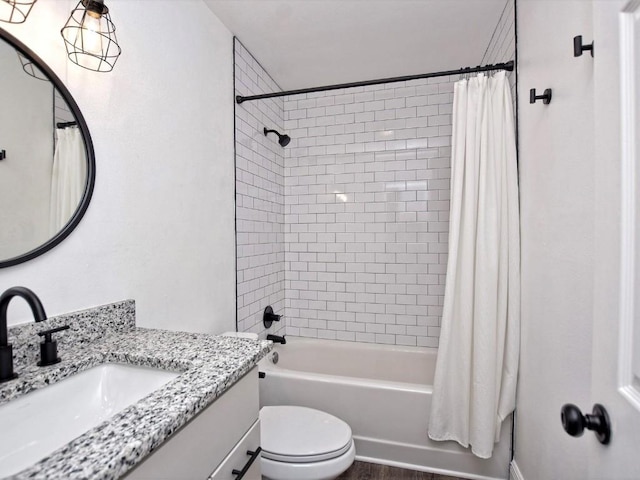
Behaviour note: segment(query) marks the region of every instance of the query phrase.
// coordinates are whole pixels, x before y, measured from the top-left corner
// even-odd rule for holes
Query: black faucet
[[[268,340],[270,340],[274,342],[275,343],[286,344],[286,340],[284,335],[282,336],[275,335],[271,334],[268,334],[266,338]]]
[[[47,319],[46,314],[41,302],[35,293],[29,289],[24,287],[12,287],[5,291],[0,297],[0,382],[8,381],[17,377],[13,370],[13,356],[12,345],[8,343],[7,309],[10,302],[15,296],[20,296],[26,300],[31,309],[36,322],[41,322]]]

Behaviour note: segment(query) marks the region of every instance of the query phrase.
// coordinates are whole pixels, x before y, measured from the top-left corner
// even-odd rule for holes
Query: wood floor
[[[355,461],[353,465],[336,480],[465,480],[458,477],[454,477],[393,467],[363,462]]]

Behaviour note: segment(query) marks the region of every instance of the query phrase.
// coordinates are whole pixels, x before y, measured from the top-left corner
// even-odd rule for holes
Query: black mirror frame
[[[96,169],[94,149],[88,126],[77,104],[69,91],[64,84],[48,65],[30,49],[21,42],[0,27],[0,37],[21,53],[34,61],[39,69],[45,74],[67,103],[74,116],[83,136],[87,161],[87,177],[84,192],[78,207],[68,222],[58,233],[41,245],[28,252],[6,260],[0,260],[0,268],[16,265],[37,257],[47,252],[59,244],[72,232],[82,219],[89,205],[94,189]]]

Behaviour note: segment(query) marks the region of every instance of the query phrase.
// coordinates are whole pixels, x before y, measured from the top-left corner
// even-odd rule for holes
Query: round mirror
[[[69,235],[83,217],[91,198],[95,180],[95,165],[93,145],[86,123],[76,103],[63,83],[38,56],[11,35],[0,29],[0,63],[2,70],[0,77],[2,104],[0,111],[0,230],[0,267],[12,266],[27,261],[48,251]]]

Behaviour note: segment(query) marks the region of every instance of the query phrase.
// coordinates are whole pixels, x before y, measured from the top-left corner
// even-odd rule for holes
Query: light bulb
[[[81,27],[82,43],[82,47],[85,52],[97,55],[102,55],[102,36],[100,35],[101,29],[100,21],[101,17],[101,14],[88,10],[84,16]]]

